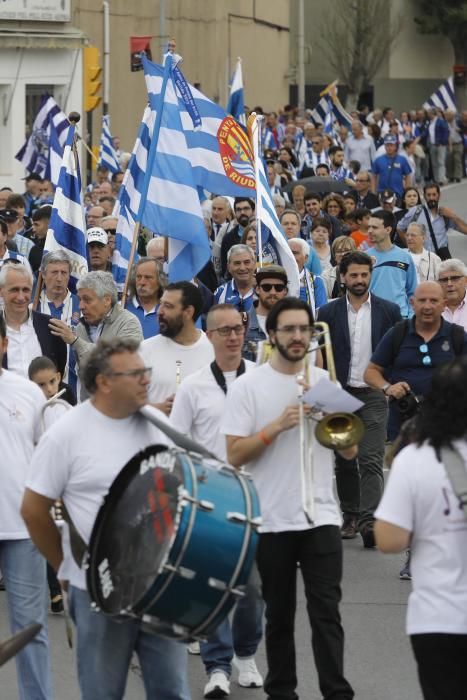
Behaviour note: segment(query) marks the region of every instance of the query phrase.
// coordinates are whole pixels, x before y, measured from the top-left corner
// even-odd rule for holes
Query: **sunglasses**
[[[418,347],[423,356],[422,361],[423,365],[427,366],[431,366],[432,362],[432,360],[429,354],[428,355],[429,350],[428,345],[424,343]]]
[[[266,283],[258,285],[260,286],[258,287],[265,292],[269,292],[273,289],[278,292],[282,292],[286,289],[286,285],[282,283]]]

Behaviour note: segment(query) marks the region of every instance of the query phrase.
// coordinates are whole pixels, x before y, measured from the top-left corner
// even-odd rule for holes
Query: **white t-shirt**
[[[434,449],[426,443],[420,447],[409,445],[395,458],[382,500],[375,514],[377,518],[412,532],[411,553],[411,568],[413,590],[409,598],[406,626],[407,634],[436,633],[467,634],[467,523],[443,466],[437,459]],[[467,463],[467,442],[454,443]]]
[[[275,532],[310,529],[310,525],[302,509],[300,470],[300,451],[299,426],[290,430],[282,432],[264,451],[260,457],[244,465],[251,474],[259,495],[263,523],[260,532]],[[274,370],[268,362],[257,368],[253,375],[247,374],[237,379],[229,390],[220,429],[223,434],[245,437],[259,432],[270,422],[279,417],[287,406],[298,403],[298,387],[295,375],[287,375]],[[305,425],[309,430],[313,454],[313,474],[315,515],[313,528],[324,525],[340,525],[341,518],[333,493],[333,453],[319,444],[314,437],[315,422],[306,420]],[[329,376],[327,371],[311,365],[310,370],[310,384],[315,384],[320,378]]]
[[[170,420],[174,427],[181,432],[189,435],[217,456],[220,461],[227,461],[225,437],[219,430],[219,426],[226,400],[226,396],[216,381],[209,364],[186,378],[177,391],[172,410]],[[237,372],[224,372],[227,387],[230,392],[231,385],[237,378]],[[245,372],[255,368],[253,362],[245,361]]]
[[[25,483],[35,443],[40,437],[40,414],[45,401],[44,395],[36,384],[10,371],[2,370],[0,376],[0,525],[0,540],[27,539],[29,536],[25,524],[20,514],[20,509],[25,487]]]
[[[95,408],[91,401],[87,400],[72,409],[50,427],[42,437],[35,451],[26,483],[28,488],[51,499],[62,499],[76,529],[84,541],[88,543],[97,513],[112,483],[125,464],[139,451],[152,444],[171,444],[167,436],[138,413],[123,419],[109,418]],[[75,587],[86,589],[85,576],[72,559],[72,565],[67,571],[67,577]],[[166,422],[165,416],[158,410],[157,415]]]
[[[182,345],[160,334],[154,337],[144,340],[140,347],[139,351],[147,367],[152,367],[153,370],[149,392],[149,402],[154,403],[161,403],[169,396],[175,393],[177,388],[176,383],[177,372],[176,361],[181,361],[180,374],[181,381],[205,365],[214,360],[214,352],[211,344],[205,334],[200,331],[200,337],[193,345]]]
[[[33,323],[31,313],[26,322],[23,323],[18,330],[7,325],[8,349],[8,369],[28,379],[28,369],[30,364],[33,359],[43,354]]]

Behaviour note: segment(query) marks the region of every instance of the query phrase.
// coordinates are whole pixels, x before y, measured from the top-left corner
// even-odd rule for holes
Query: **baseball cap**
[[[100,227],[93,227],[88,229],[87,230],[87,240],[88,244],[93,243],[98,243],[103,246],[108,244],[108,235],[104,229]]]
[[[15,210],[11,209],[4,209],[0,210],[0,218],[4,221],[8,223],[17,221],[19,216],[17,212]]]
[[[381,192],[380,197],[381,201],[387,203],[391,203],[393,202],[395,198],[395,194],[392,190],[388,189],[386,189]]]
[[[397,145],[398,144],[398,140],[396,136],[389,134],[384,137],[384,144],[393,144]]]
[[[282,280],[286,285],[288,282],[287,273],[283,267],[278,265],[267,265],[258,269],[255,276],[257,284],[259,285],[263,279],[270,278],[274,278]]]

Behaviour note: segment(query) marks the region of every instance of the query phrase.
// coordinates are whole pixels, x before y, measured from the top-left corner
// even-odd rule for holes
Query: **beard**
[[[169,321],[166,319],[159,319],[160,332],[164,337],[173,338],[177,336],[183,328],[183,319],[180,317],[178,317]]]
[[[438,201],[434,200],[427,200],[426,204],[429,209],[436,209],[438,206]]]
[[[308,351],[308,344],[303,343],[303,352],[296,354],[290,352],[287,346],[282,344],[276,339],[273,345],[278,351],[283,358],[290,362],[298,362],[304,359]]]
[[[352,294],[358,297],[360,296],[364,296],[367,292],[370,286],[364,285],[356,287],[347,287],[348,291]]]

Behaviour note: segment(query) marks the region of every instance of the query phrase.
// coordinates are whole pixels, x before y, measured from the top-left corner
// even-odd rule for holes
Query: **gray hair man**
[[[227,255],[227,269],[232,279],[225,284],[218,287],[214,294],[216,303],[228,303],[232,304],[242,313],[248,313],[252,306],[254,297],[256,256],[250,246],[243,244],[236,244],[229,249]]]
[[[118,290],[110,272],[94,271],[84,275],[77,283],[77,292],[79,299],[79,306],[82,316],[75,329],[58,319],[51,319],[49,324],[53,334],[62,338],[64,342],[73,347],[76,354],[79,370],[79,375],[82,376],[83,369],[89,354],[93,349],[94,345],[100,338],[107,339],[115,337],[141,342],[143,338],[141,325],[137,318],[118,304]]]
[[[441,285],[444,293],[445,303],[445,308],[442,314],[443,318],[452,323],[455,323],[467,330],[467,309],[466,298],[467,276],[467,266],[459,259],[454,258],[442,262],[439,267],[438,281]]]
[[[438,279],[438,272],[441,260],[434,252],[428,251],[425,247],[425,243],[427,235],[427,230],[425,224],[418,222],[414,222],[408,225],[406,236],[407,247],[415,265],[417,276],[417,283],[425,281],[434,281]]]

